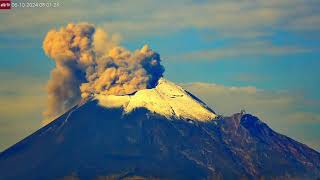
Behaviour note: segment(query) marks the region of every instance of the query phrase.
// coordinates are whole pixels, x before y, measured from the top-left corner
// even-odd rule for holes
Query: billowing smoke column
[[[43,43],[43,47],[46,54],[55,61],[55,67],[51,73],[51,78],[48,83],[47,87],[48,95],[48,105],[47,109],[44,113],[46,119],[51,119],[62,113],[77,103],[83,98],[87,98],[94,94],[115,95],[119,95],[130,94],[142,89],[153,88],[157,83],[158,79],[162,76],[164,69],[160,62],[160,55],[152,50],[146,44],[142,49],[132,52],[122,47],[118,46],[118,40],[117,36],[110,36],[102,30],[90,24],[86,23],[72,24],[72,23],[58,30],[54,29],[48,32]]]

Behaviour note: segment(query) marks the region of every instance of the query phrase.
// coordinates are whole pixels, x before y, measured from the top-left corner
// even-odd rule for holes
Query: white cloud
[[[287,45],[277,46],[267,41],[259,41],[255,40],[253,41],[247,41],[230,45],[231,46],[220,47],[213,49],[201,50],[187,53],[179,55],[176,55],[174,59],[181,60],[220,60],[225,58],[244,57],[254,57],[266,55],[273,56],[277,56],[291,54],[306,53],[311,52],[319,50],[317,49],[308,48],[297,46],[292,46],[294,45],[289,46]]]
[[[98,0],[89,2],[83,1],[68,1],[57,0],[61,3],[59,8],[42,8],[32,9],[24,8],[14,9],[9,12],[1,12],[0,21],[7,26],[0,26],[0,32],[18,31],[20,29],[27,29],[30,33],[34,33],[40,28],[48,28],[53,26],[57,26],[70,21],[88,21],[108,28],[108,31],[127,33],[129,31],[128,35],[142,35],[148,33],[163,33],[181,30],[184,28],[201,28],[211,29],[217,32],[223,36],[242,36],[251,32],[256,35],[264,35],[275,29],[285,29],[292,32],[292,23],[300,29],[317,30],[320,22],[316,19],[320,14],[316,9],[320,2],[313,0],[306,1],[300,0],[296,0],[266,1],[262,0],[252,1],[240,1],[236,0],[226,1],[217,0],[213,1],[196,2],[190,1],[164,1],[160,3],[156,1],[138,0],[134,1],[128,0],[102,2]]]

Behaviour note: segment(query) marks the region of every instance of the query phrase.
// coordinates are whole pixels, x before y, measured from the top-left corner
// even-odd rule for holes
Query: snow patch
[[[96,95],[95,98],[96,99],[98,100],[100,105],[107,107],[112,108],[126,107],[130,101],[130,96],[125,96],[107,95]]]
[[[205,104],[199,101],[188,94],[184,89],[177,85],[163,78],[158,81],[158,85],[152,89],[146,89],[138,91],[132,95],[119,96],[111,95],[100,95],[98,94],[93,97],[98,100],[100,106],[112,108],[113,107],[123,107],[126,113],[128,113],[137,108],[142,107],[147,109],[152,112],[157,113],[166,117],[170,119],[171,118],[189,119],[201,121],[209,121],[217,117]]]

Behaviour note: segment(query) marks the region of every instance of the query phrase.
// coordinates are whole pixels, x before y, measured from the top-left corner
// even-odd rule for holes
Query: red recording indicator
[[[11,9],[11,1],[9,0],[0,0],[0,9]]]

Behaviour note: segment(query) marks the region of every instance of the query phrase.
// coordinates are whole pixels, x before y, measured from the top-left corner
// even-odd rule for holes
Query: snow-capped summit
[[[158,80],[158,84],[155,88],[151,89],[146,89],[138,91],[132,95],[119,96],[111,95],[95,95],[95,99],[98,100],[100,105],[106,107],[122,107],[126,113],[128,113],[135,109],[140,107],[145,108],[152,112],[162,115],[170,119],[171,118],[189,119],[201,121],[209,121],[217,117],[213,110],[212,110],[206,105],[190,93],[185,90],[179,86],[163,78]]]
[[[202,179],[317,179],[320,175],[320,153],[288,137],[277,133],[256,117],[248,114],[238,113],[228,117],[222,116],[212,121],[208,119],[215,117],[215,113],[204,105],[201,101],[178,86],[162,78],[155,88],[138,91],[134,95],[122,96],[109,96],[95,95],[96,100],[89,99],[85,100],[42,128],[6,150],[0,153],[0,180],[19,180],[23,179],[38,180],[77,179],[81,180],[94,179],[182,179],[187,180]],[[189,118],[193,121],[181,121],[168,118],[157,114],[180,117],[176,119]],[[132,112],[132,109],[142,107],[150,110],[138,109]],[[109,107],[125,107],[123,108],[104,108]],[[201,120],[203,122],[194,122],[193,120]],[[124,115],[125,111],[131,114]]]

